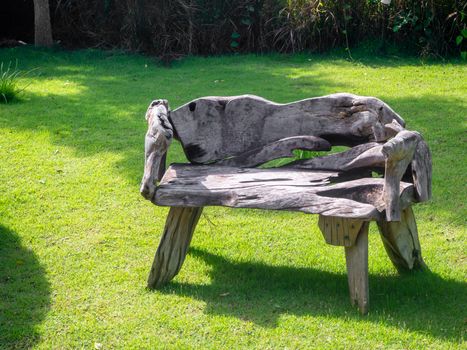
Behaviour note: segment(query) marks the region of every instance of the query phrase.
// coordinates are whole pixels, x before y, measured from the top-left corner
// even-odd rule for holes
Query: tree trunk
[[[49,4],[49,0],[34,0],[35,29],[35,46],[51,47],[53,44],[51,24],[50,15]]]

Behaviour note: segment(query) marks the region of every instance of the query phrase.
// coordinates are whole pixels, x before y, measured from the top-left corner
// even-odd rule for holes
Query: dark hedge
[[[387,45],[422,55],[458,55],[467,42],[456,45],[456,39],[467,26],[467,2],[451,0],[393,0],[391,6],[385,6],[378,0],[345,1],[341,0],[324,1],[304,0],[151,0],[51,0],[54,36],[65,45],[76,47],[114,48],[165,56],[174,56],[192,54],[216,54],[234,52],[291,52],[306,51],[321,52],[337,47],[352,47],[368,41],[381,42],[382,48]]]

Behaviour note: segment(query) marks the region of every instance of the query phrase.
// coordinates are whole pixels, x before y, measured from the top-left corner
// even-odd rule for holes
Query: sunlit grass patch
[[[19,48],[0,51],[0,62],[19,61],[24,71],[40,66],[39,72],[19,81],[30,85],[22,97],[24,102],[0,105],[0,348],[72,349],[101,347],[105,349],[206,349],[342,349],[381,348],[404,349],[464,349],[467,287],[465,182],[466,164],[465,146],[467,66],[455,61],[425,63],[415,59],[386,59],[354,56],[355,62],[320,55],[191,57],[166,69],[149,57],[94,51],[62,52]],[[181,273],[165,288],[152,292],[145,289],[146,279],[164,224],[168,208],[156,207],[138,194],[144,160],[145,110],[153,98],[167,98],[173,109],[199,96],[253,94],[283,103],[337,92],[345,92],[380,97],[405,119],[408,129],[422,132],[433,154],[433,201],[414,206],[424,258],[431,271],[399,276],[387,257],[375,225],[370,225],[370,314],[363,319],[349,304],[344,254],[342,248],[326,245],[317,227],[317,217],[300,213],[211,207],[205,208]],[[186,161],[179,143],[173,142],[168,155],[168,163]]]

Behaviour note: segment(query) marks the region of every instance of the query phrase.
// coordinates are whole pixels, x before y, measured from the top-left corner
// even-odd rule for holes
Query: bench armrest
[[[415,188],[415,199],[418,201],[425,201],[431,199],[431,156],[427,145],[419,133],[413,131],[401,130],[390,140],[383,145],[382,152],[385,158],[385,182],[383,194],[383,198],[386,208],[386,217],[387,221],[400,221],[401,217],[400,198],[400,181],[406,172],[409,165],[411,165],[412,178]]]
[[[168,104],[166,100],[155,100],[150,105],[146,114],[146,119],[148,123],[148,130],[145,139],[145,167],[140,192],[146,199],[152,200],[155,194],[156,188],[156,181],[161,179],[165,171],[165,164],[166,154],[173,138],[173,128],[168,119]]]
[[[399,189],[401,179],[410,168],[415,191],[412,199],[418,202],[428,201],[431,197],[431,185],[432,169],[431,156],[428,146],[419,133],[405,130],[399,123],[385,124],[385,130],[387,137],[392,139],[383,144],[372,142],[356,146],[346,151],[330,155],[295,161],[284,166],[290,168],[317,170],[350,171],[375,168],[385,168],[385,189],[383,194],[381,210],[385,207],[387,221],[400,221]]]

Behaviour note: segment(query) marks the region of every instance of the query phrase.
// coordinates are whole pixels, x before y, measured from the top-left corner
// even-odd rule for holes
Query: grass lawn
[[[467,322],[466,163],[467,65],[458,62],[424,63],[415,59],[362,57],[353,62],[327,56],[240,56],[186,59],[165,69],[146,57],[91,51],[59,52],[20,48],[0,50],[0,61],[18,61],[20,69],[40,68],[21,83],[30,83],[20,102],[0,106],[0,348],[92,349],[102,344],[102,349],[206,348],[229,349],[385,348],[404,349],[464,348]],[[415,207],[424,257],[431,271],[399,276],[389,261],[374,224],[370,226],[370,315],[362,318],[349,302],[343,248],[326,245],[317,227],[317,216],[296,213],[207,207],[197,228],[184,267],[174,281],[158,292],[145,289],[147,275],[162,231],[167,209],[153,206],[138,194],[142,173],[146,107],[153,98],[167,98],[173,108],[193,98],[206,95],[257,94],[280,103],[342,91],[378,97],[389,103],[406,120],[408,128],[422,132],[433,153],[433,201]],[[185,160],[180,147],[176,145],[170,150],[169,162]]]

